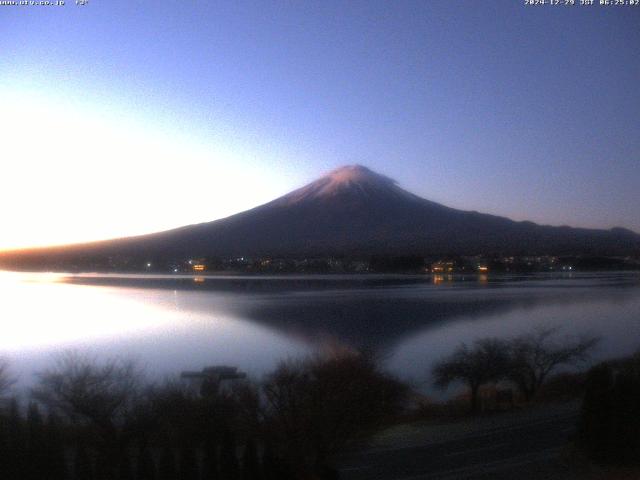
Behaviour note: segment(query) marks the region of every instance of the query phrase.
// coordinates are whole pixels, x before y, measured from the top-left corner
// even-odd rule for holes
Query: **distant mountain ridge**
[[[422,198],[399,187],[395,181],[360,165],[350,165],[338,169],[303,187],[263,205],[219,220],[141,236],[69,246],[0,253],[0,265],[18,267],[27,264],[76,262],[83,259],[89,262],[110,257],[128,257],[158,259],[178,259],[202,257],[298,257],[386,255],[461,255],[492,254],[509,255],[542,254],[560,255],[567,254],[628,255],[640,253],[640,234],[621,228],[603,230],[539,225],[528,221],[517,222],[504,217],[454,209]]]

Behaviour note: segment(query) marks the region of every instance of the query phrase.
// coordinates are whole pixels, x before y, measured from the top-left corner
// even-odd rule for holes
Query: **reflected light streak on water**
[[[4,351],[13,351],[28,348],[73,344],[77,342],[86,342],[169,328],[175,316],[172,312],[157,306],[152,302],[140,302],[116,294],[113,289],[85,288],[58,282],[61,277],[55,274],[35,275],[23,275],[8,273],[0,273],[0,289],[2,293],[3,333],[0,337],[0,349]]]
[[[602,335],[598,359],[627,354],[640,347],[640,276],[625,274],[589,274],[578,277],[474,277],[471,282],[451,276],[433,284],[430,278],[326,277],[242,277],[200,278],[205,281],[194,283],[192,276],[76,276],[49,274],[17,274],[0,272],[0,320],[4,328],[0,340],[0,356],[7,356],[23,385],[29,385],[33,373],[51,367],[52,354],[67,349],[81,350],[100,357],[120,356],[137,358],[149,373],[162,376],[219,364],[235,365],[256,378],[269,371],[281,360],[317,351],[327,344],[335,348],[373,347],[384,354],[385,364],[392,372],[432,390],[428,375],[433,362],[450,353],[458,344],[486,336],[508,337],[528,331],[535,325],[563,326],[563,333]]]
[[[0,291],[2,295],[0,310],[4,331],[0,338],[0,356],[7,357],[22,386],[28,385],[33,373],[49,368],[58,353],[67,350],[86,352],[99,358],[117,357],[134,358],[153,376],[174,375],[185,369],[197,369],[214,364],[230,364],[238,366],[252,374],[259,375],[272,368],[279,359],[303,354],[308,350],[282,335],[276,334],[267,328],[244,321],[227,312],[224,307],[229,297],[212,293],[203,298],[198,292],[174,290],[140,289],[75,285],[63,282],[64,277],[56,274],[19,274],[0,272]]]

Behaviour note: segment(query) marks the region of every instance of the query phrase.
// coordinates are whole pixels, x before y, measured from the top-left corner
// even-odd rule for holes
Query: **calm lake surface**
[[[0,341],[0,355],[10,360],[13,374],[19,377],[22,388],[34,380],[33,373],[51,366],[55,354],[71,348],[100,357],[124,356],[136,358],[152,376],[159,377],[218,364],[235,365],[258,379],[281,360],[328,348],[373,348],[384,354],[385,367],[417,385],[428,385],[428,371],[433,361],[449,353],[461,342],[484,336],[506,337],[525,332],[538,325],[560,327],[565,335],[596,334],[603,338],[594,357],[598,359],[627,354],[640,348],[640,273],[616,273],[516,276],[299,276],[257,277],[231,276],[202,277],[180,276],[35,274],[0,272],[0,317],[3,326]]]

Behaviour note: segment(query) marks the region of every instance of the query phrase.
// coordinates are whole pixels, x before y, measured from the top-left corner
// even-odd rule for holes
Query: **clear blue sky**
[[[608,228],[617,225],[640,230],[640,6],[524,6],[524,1],[244,2],[90,0],[83,8],[68,0],[64,7],[0,6],[0,134],[5,187],[0,199],[13,213],[0,213],[3,224],[23,229],[0,247],[62,242],[140,233],[228,215],[274,198],[340,165],[358,162],[398,180],[402,186],[426,198],[457,207],[545,223]],[[39,228],[24,229],[25,219]]]

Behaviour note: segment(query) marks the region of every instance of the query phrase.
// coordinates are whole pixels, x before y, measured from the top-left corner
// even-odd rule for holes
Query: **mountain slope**
[[[528,222],[518,222],[502,217],[453,209],[427,200],[403,190],[392,180],[359,165],[340,168],[312,183],[264,205],[220,220],[137,237],[65,247],[0,254],[0,264],[20,264],[21,259],[30,263],[56,258],[60,262],[109,256],[125,256],[170,259],[180,259],[204,256],[317,256],[341,254],[352,255],[380,255],[490,254],[599,254],[616,255],[640,252],[640,235],[624,229],[601,230],[543,226]]]

